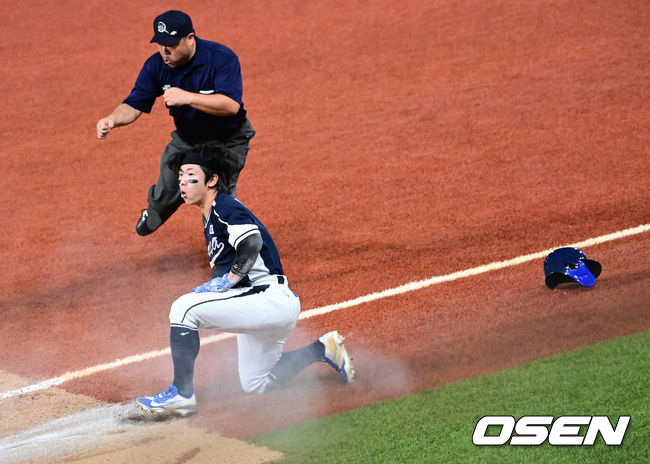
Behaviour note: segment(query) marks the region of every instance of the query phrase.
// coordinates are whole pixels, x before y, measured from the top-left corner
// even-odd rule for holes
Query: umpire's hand
[[[112,113],[105,117],[100,119],[96,124],[97,136],[99,139],[103,139],[113,128],[130,124],[136,120],[142,113],[142,111],[136,109],[125,103],[121,103]]]
[[[105,138],[108,133],[115,127],[115,121],[110,118],[101,118],[97,123],[97,138],[101,139]]]

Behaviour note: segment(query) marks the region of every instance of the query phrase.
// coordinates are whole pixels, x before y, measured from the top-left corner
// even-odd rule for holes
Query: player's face
[[[171,67],[174,68],[184,65],[193,57],[196,43],[194,39],[194,34],[191,34],[186,37],[182,38],[176,45],[168,46],[157,44],[158,49],[161,56],[166,64]]]
[[[215,191],[214,186],[217,180],[213,179],[206,184],[205,179],[205,174],[200,166],[196,164],[187,164],[180,167],[178,180],[181,196],[187,204],[200,206],[207,202],[211,202]]]

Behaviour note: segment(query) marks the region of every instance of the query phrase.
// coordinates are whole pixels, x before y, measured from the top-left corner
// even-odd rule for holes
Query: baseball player
[[[96,125],[98,139],[104,139],[113,128],[130,124],[137,120],[143,112],[149,113],[157,97],[162,96],[177,129],[171,133],[171,140],[163,152],[158,180],[148,191],[148,207],[142,211],[136,225],[137,234],[145,236],[152,233],[170,217],[182,203],[177,182],[177,174],[167,168],[168,156],[176,151],[225,146],[236,154],[236,163],[219,178],[218,190],[236,195],[236,184],[249,150],[249,143],[255,132],[247,117],[242,98],[242,80],[239,60],[234,52],[222,44],[201,39],[195,35],[191,19],[186,13],[176,10],[170,10],[156,17],[153,22],[154,34],[150,42],[157,44],[158,52],[146,60],[131,92],[111,114],[99,120]]]
[[[200,343],[198,329],[210,329],[237,334],[239,379],[243,390],[248,393],[261,393],[286,383],[307,366],[318,361],[327,362],[339,372],[346,383],[353,382],[355,373],[341,335],[336,331],[327,332],[311,344],[297,350],[282,352],[285,340],[295,326],[300,312],[299,297],[290,290],[275,244],[264,225],[239,201],[229,194],[217,192],[219,174],[227,169],[226,161],[236,162],[236,156],[223,148],[219,153],[190,151],[173,154],[169,161],[169,168],[178,174],[181,198],[188,204],[197,206],[202,214],[209,261],[212,268],[212,279],[179,298],[172,304],[169,316],[170,324],[170,343],[174,372],[173,382],[168,389],[152,396],[137,398],[137,403],[146,410],[184,415],[196,412],[196,398],[193,386],[194,366]]]

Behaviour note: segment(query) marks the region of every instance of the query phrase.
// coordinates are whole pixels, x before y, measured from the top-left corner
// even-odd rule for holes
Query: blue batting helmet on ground
[[[544,262],[545,281],[547,286],[552,289],[561,283],[570,282],[574,281],[585,287],[590,287],[596,284],[596,278],[601,274],[602,266],[598,261],[587,259],[586,255],[579,249],[571,247],[563,247],[555,250],[548,255]]]

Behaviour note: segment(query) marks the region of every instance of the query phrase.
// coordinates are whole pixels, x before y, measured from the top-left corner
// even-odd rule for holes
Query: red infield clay
[[[286,0],[263,5],[249,0],[220,5],[216,15],[206,15],[212,2],[178,2],[194,19],[198,36],[226,43],[239,54],[243,67],[245,102],[257,134],[239,185],[239,196],[266,224],[276,240],[291,287],[299,294],[306,310],[419,280],[568,244],[650,222],[650,156],[648,1],[574,1],[520,2],[446,1],[334,1],[312,6]],[[134,125],[116,130],[104,141],[95,139],[95,121],[110,112],[129,91],[143,60],[156,49],[148,45],[152,18],[166,7],[125,3],[115,12],[98,15],[93,2],[70,1],[62,11],[59,2],[25,2],[5,19],[15,30],[31,32],[5,36],[4,50],[22,51],[3,78],[0,147],[6,168],[3,187],[0,370],[37,381],[136,354],[168,347],[167,309],[175,298],[209,277],[198,211],[183,206],[160,231],[143,239],[133,229],[172,126],[161,103]],[[650,239],[646,233],[584,249],[604,266],[595,288],[567,286],[551,291],[543,285],[542,260],[447,283],[301,321],[286,346],[293,349],[334,328],[345,334],[358,371],[358,382],[345,387],[326,365],[311,366],[287,389],[262,396],[245,396],[238,386],[234,340],[203,346],[197,364],[196,385],[201,411],[189,422],[234,437],[243,437],[522,363],[610,338],[649,330]],[[169,356],[67,382],[63,388],[114,403],[165,389],[172,377]]]

